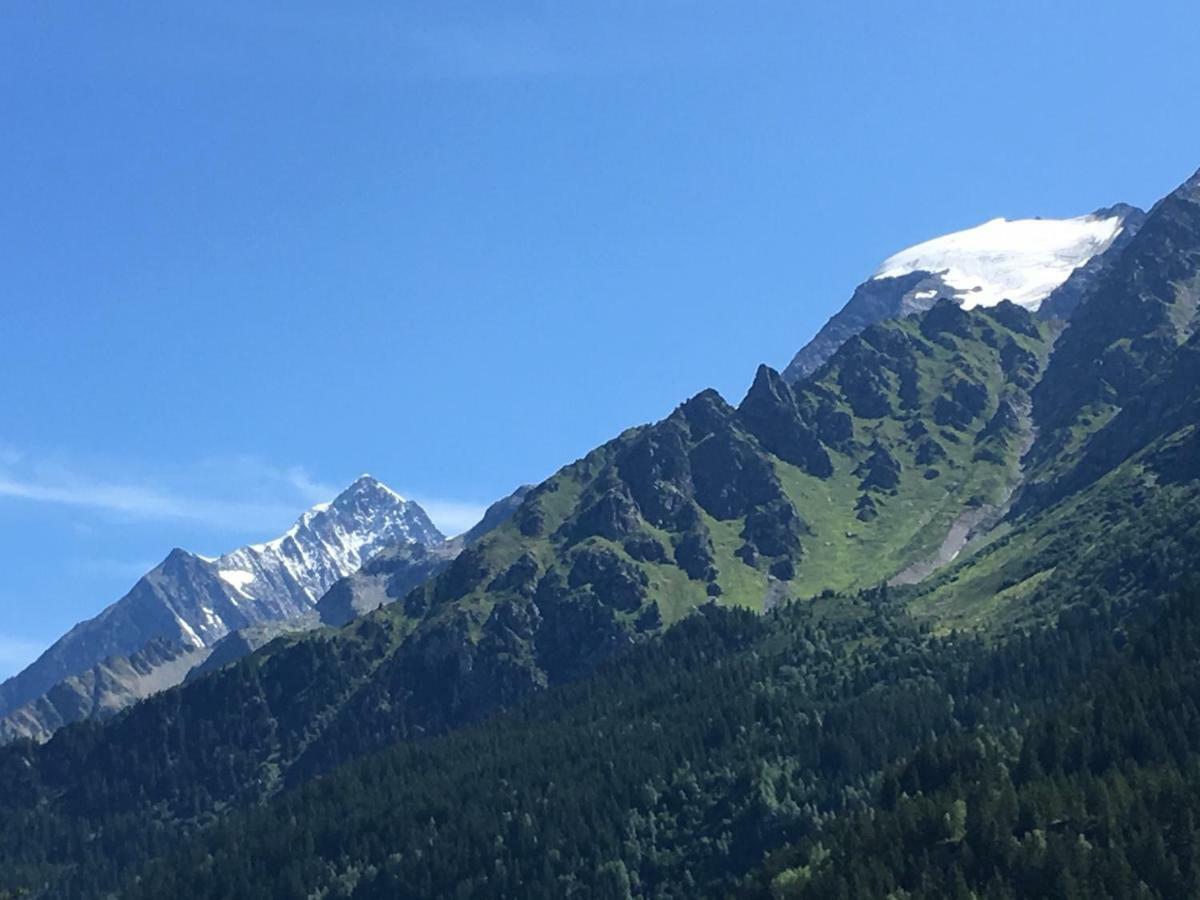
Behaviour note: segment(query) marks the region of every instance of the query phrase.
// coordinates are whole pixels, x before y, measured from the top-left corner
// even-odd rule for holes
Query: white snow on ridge
[[[224,569],[218,571],[219,577],[241,594],[246,595],[245,588],[254,581],[256,577],[252,572],[234,569]]]
[[[213,564],[220,578],[237,591],[239,609],[253,620],[286,618],[305,613],[336,580],[355,571],[384,547],[407,541],[429,542],[442,539],[439,533],[430,532],[420,508],[370,476],[361,476],[331,502],[319,503],[303,513],[283,535],[272,540],[240,548],[218,558]]]
[[[385,484],[376,480],[370,473],[364,473],[356,480],[359,482],[367,481],[373,483],[374,486],[397,501],[408,502],[406,498]]]
[[[994,219],[981,225],[920,243],[886,259],[872,279],[896,277],[922,270],[938,274],[965,308],[994,305],[1005,299],[1034,310],[1044,298],[1063,283],[1074,270],[1110,246],[1123,227],[1123,217],[1100,218],[1090,215],[1068,219]]]

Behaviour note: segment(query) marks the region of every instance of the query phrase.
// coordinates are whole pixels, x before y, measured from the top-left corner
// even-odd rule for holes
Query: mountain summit
[[[445,540],[423,509],[369,475],[362,475],[332,500],[309,508],[282,536],[210,559],[177,547],[122,598],[91,619],[76,625],[27,668],[0,685],[0,739],[24,735],[44,737],[65,722],[119,709],[142,697],[181,681],[191,668],[204,661],[214,644],[232,632],[253,627],[286,623],[301,626],[315,623],[315,604],[334,582],[352,573],[383,548],[399,545],[440,546]]]
[[[868,280],[858,286],[849,302],[797,353],[783,374],[792,383],[816,371],[841,344],[870,325],[888,319],[910,315],[931,308],[938,299],[949,298],[965,308],[990,307],[1007,300],[1033,311],[1045,306],[1059,317],[1070,313],[1081,281],[1087,282],[1107,259],[1128,244],[1146,216],[1140,209],[1120,204],[1080,217],[1064,219],[993,219],[981,225],[922,242],[888,257]]]
[[[407,500],[371,476],[363,474],[329,503],[318,504],[303,514],[285,534],[269,542],[238,549],[215,560],[219,576],[237,592],[240,607],[248,600],[276,609],[284,617],[308,611],[334,581],[353,572],[381,549],[397,544],[416,543],[429,546],[446,540],[417,503]],[[263,616],[274,618],[266,607]]]
[[[994,305],[1004,299],[1033,310],[1077,268],[1110,246],[1122,229],[1123,219],[1118,215],[1093,214],[1069,219],[994,219],[979,226],[926,241],[891,256],[872,276],[874,280],[891,279],[922,271],[942,282],[943,295],[957,299],[964,308]]]

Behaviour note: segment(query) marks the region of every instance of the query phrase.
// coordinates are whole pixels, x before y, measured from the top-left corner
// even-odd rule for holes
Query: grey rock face
[[[411,590],[443,570],[466,548],[481,540],[513,516],[531,487],[526,485],[490,506],[478,524],[461,536],[437,544],[405,543],[385,549],[354,573],[335,582],[317,604],[316,609],[322,625],[340,626],[365,613],[404,598]]]
[[[402,544],[384,550],[369,561],[357,572],[338,580],[317,603],[316,609],[321,624],[339,627],[359,616],[402,598],[413,588],[444,569],[458,555],[458,545],[447,542],[430,547],[413,543]]]
[[[293,527],[276,540],[241,548],[213,560],[176,548],[124,596],[94,618],[76,625],[26,669],[0,685],[0,735],[42,737],[62,724],[105,710],[114,711],[144,695],[150,684],[156,691],[177,683],[207,655],[207,650],[231,633],[257,626],[286,622],[301,624],[314,614],[316,602],[336,580],[355,571],[379,551],[398,544],[439,545],[445,540],[418,504],[406,500],[370,476],[362,476],[329,504],[320,504],[302,515]],[[95,695],[84,703],[74,697],[83,690]],[[176,659],[191,658],[190,666],[175,666]],[[152,679],[145,668],[163,670]]]
[[[83,672],[60,681],[41,696],[13,710],[0,721],[0,744],[20,738],[47,739],[60,727],[87,718],[104,718],[131,704],[180,682],[191,668],[203,661],[210,651],[206,648],[178,643],[157,637],[130,656],[110,657]]]
[[[802,380],[820,368],[844,342],[872,325],[890,318],[896,318],[930,309],[938,298],[947,294],[946,287],[939,276],[926,272],[917,272],[895,278],[870,279],[858,286],[848,303],[828,321],[812,340],[799,351],[783,372],[784,379],[792,383]]]
[[[1083,300],[1104,281],[1105,276],[1111,271],[1116,261],[1136,235],[1145,221],[1147,214],[1143,211],[1127,204],[1118,204],[1112,207],[1097,211],[1096,216],[1117,215],[1123,218],[1123,230],[1104,253],[1100,254],[1075,271],[1064,284],[1047,297],[1038,310],[1039,318],[1068,320]]]

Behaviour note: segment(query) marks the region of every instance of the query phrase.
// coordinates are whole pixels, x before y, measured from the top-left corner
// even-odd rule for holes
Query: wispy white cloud
[[[294,512],[296,507],[282,503],[217,499],[182,495],[141,485],[100,480],[74,475],[66,478],[46,480],[35,477],[28,479],[0,476],[0,496],[29,501],[91,508],[137,520],[158,521],[191,521],[219,527],[243,527],[261,522],[275,523],[279,518]]]
[[[225,531],[269,537],[286,527],[308,506],[334,498],[345,486],[326,483],[300,465],[276,466],[250,455],[213,456],[182,465],[164,466],[122,464],[119,475],[113,475],[117,465],[83,464],[60,457],[42,457],[0,443],[0,451],[10,447],[11,454],[0,453],[0,501],[39,503],[74,508],[81,514],[71,527],[82,535],[93,533],[96,526],[81,513],[91,512],[109,521],[187,523]],[[478,522],[487,505],[471,501],[416,494],[415,498],[442,532],[451,535],[461,533]],[[153,566],[131,561],[97,560],[78,564],[94,567],[89,574],[140,574]]]
[[[411,498],[423,508],[440,531],[449,536],[457,535],[471,528],[481,519],[486,509],[486,505],[471,502],[418,496]]]
[[[333,497],[338,489],[332,485],[316,480],[301,466],[291,466],[284,470],[283,474],[289,484],[308,499],[314,503]]]
[[[260,531],[267,535],[289,523],[303,508],[336,495],[337,489],[316,479],[300,466],[275,467],[251,456],[211,457],[192,464],[164,467],[145,466],[142,471],[126,472],[119,476],[95,474],[98,469],[113,472],[113,466],[84,466],[54,458],[39,459],[17,450],[0,455],[0,499],[66,506],[96,512],[119,521],[152,522],[185,522],[239,532]],[[88,529],[86,521],[76,527]]]

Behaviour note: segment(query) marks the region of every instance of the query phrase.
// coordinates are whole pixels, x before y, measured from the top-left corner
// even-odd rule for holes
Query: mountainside
[[[884,591],[787,605],[763,617],[709,606],[663,637],[604,665],[594,681],[540,697],[505,716],[433,741],[405,742],[216,825],[123,883],[130,898],[328,895],[367,898],[466,896],[475,898],[642,897],[972,897],[1192,897],[1198,889],[1195,764],[1200,755],[1193,649],[1200,635],[1195,593],[1163,597],[1131,616],[1100,605],[1050,628],[1000,643],[929,638]]]
[[[305,512],[293,527],[276,540],[239,549],[218,558],[207,558],[176,548],[127,594],[96,617],[74,627],[27,668],[0,686],[0,741],[24,735],[44,738],[62,724],[87,716],[116,711],[137,699],[181,681],[190,667],[202,663],[211,647],[232,632],[272,623],[304,624],[320,598],[336,579],[352,573],[381,549],[398,544],[435,545],[445,541],[418,504],[406,500],[369,476],[360,477],[334,500]]]
[[[673,897],[718,896],[1191,897],[1200,886],[1200,798],[1191,787],[1200,768],[1200,719],[1195,715],[1196,559],[1200,551],[1200,174],[1119,233],[1106,215],[1069,226],[1092,237],[1050,244],[1022,284],[1045,284],[1046,259],[1058,259],[1074,310],[1065,327],[1013,302],[969,303],[953,296],[849,334],[813,373],[793,383],[764,365],[738,407],[705,390],[658,423],[629,429],[498,509],[497,526],[449,559],[434,546],[383,551],[316,605],[321,615],[347,625],[289,635],[109,718],[64,728],[42,746],[25,740],[0,749],[0,886],[48,897]],[[1072,276],[1081,246],[1096,251]],[[928,247],[904,263],[927,265]]]
[[[531,487],[523,486],[509,496],[490,505],[479,522],[464,534],[438,544],[427,545],[418,543],[397,544],[378,553],[357,571],[335,582],[317,604],[316,609],[321,623],[332,626],[340,626],[361,615],[403,598],[414,588],[440,572],[467,547],[474,544],[503,524],[513,516]]]
[[[692,398],[661,423],[629,430],[528,492],[510,520],[461,552],[440,575],[340,630],[293,635],[236,663],[140,703],[108,723],[63,729],[42,748],[13,747],[38,788],[71,800],[75,815],[107,814],[140,829],[149,817],[168,829],[203,821],[217,808],[264,798],[389,743],[453,729],[558,684],[585,677],[629,644],[643,642],[712,603],[765,610],[821,590],[874,585],[920,564],[932,569],[949,561],[972,528],[1000,515],[1020,478],[1019,458],[1026,444],[1028,390],[1041,370],[1049,345],[1035,317],[1012,304],[967,311],[947,301],[920,317],[878,324],[847,343],[817,380],[794,389],[765,366],[737,409],[710,390]],[[110,772],[120,758],[122,774],[101,786],[77,783],[79,767]],[[349,582],[386,586],[389,553]]]
[[[211,655],[209,648],[162,638],[153,638],[129,656],[111,656],[78,674],[64,679],[30,702],[16,707],[0,720],[0,744],[24,737],[44,740],[64,725],[89,718],[109,716],[138,701],[181,682],[193,668],[202,666]]]
[[[1095,435],[1153,380],[1172,366],[1179,347],[1196,332],[1200,302],[1200,171],[1153,207],[1140,231],[1112,266],[1107,276],[1092,287],[1059,342],[1051,365],[1036,391],[1035,421],[1041,435],[1029,461],[1042,490],[1053,493],[1053,482],[1066,466],[1073,465]]]
[[[978,227],[942,236],[907,249],[887,259],[870,279],[859,286],[848,302],[791,361],[783,373],[788,382],[797,382],[815,372],[841,344],[870,325],[888,319],[906,316],[928,309],[940,298],[953,299],[965,307],[994,305],[1005,299],[1049,317],[1068,318],[1080,301],[1080,296],[1138,232],[1146,214],[1132,206],[1120,204],[1074,219],[993,220]]]

